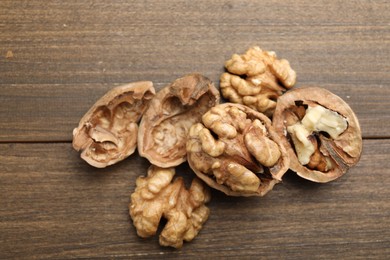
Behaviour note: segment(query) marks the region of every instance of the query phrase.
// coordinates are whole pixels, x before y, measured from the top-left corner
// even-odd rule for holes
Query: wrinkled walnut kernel
[[[201,116],[211,107],[219,103],[220,96],[218,91],[209,79],[199,74],[190,74],[176,80],[158,92],[151,102],[149,107],[142,118],[138,138],[138,150],[140,155],[147,158],[151,163],[160,167],[173,167],[178,165],[186,160],[186,150],[185,146],[187,138],[187,134],[190,127],[201,120]]]
[[[359,160],[362,148],[362,140],[360,127],[357,119],[351,108],[340,98],[327,90],[315,87],[292,90],[280,97],[273,118],[273,126],[284,138],[282,139],[288,151],[290,159],[290,168],[303,178],[317,182],[327,182],[336,179],[346,173],[349,168],[356,164]]]
[[[276,99],[288,89],[292,88],[296,81],[296,72],[292,70],[288,61],[283,59],[277,59],[275,52],[271,52],[263,51],[258,45],[247,50],[246,54],[240,55],[234,54],[231,59],[224,64],[228,72],[222,74],[220,78],[220,84],[222,95],[231,102],[236,103],[243,104],[248,106],[271,117],[276,106]]]
[[[151,166],[146,177],[138,177],[136,183],[136,190],[131,196],[131,202],[129,206],[129,212],[139,236],[144,238],[152,236],[156,234],[161,218],[167,219],[167,222],[159,237],[160,245],[181,248],[184,241],[191,241],[198,233],[207,219],[209,214],[209,210],[204,204],[210,201],[209,189],[197,178],[194,179],[189,190],[185,189],[183,178],[177,178],[172,182],[175,172],[173,168],[166,169],[155,166]]]
[[[100,168],[106,167],[124,159],[130,155],[135,151],[137,139],[138,123],[149,102],[155,94],[152,82],[146,81],[132,83],[114,88],[108,92],[95,103],[83,117],[80,121],[79,126],[73,130],[73,146],[77,151],[81,150],[81,157],[91,165]]]
[[[286,151],[281,142],[279,137],[273,129],[270,120],[264,115],[243,105],[230,103],[225,103],[212,108],[202,116],[202,123],[197,123],[190,128],[187,144],[187,154],[189,164],[196,174],[210,186],[222,191],[228,195],[237,196],[263,196],[280,180],[288,168],[289,162]]]

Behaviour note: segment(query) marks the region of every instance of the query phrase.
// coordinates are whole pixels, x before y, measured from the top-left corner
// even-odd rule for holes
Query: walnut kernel
[[[207,219],[209,214],[209,210],[205,205],[210,199],[209,189],[197,178],[194,179],[189,190],[185,189],[183,178],[177,178],[172,182],[175,172],[173,168],[166,169],[155,166],[151,166],[146,177],[137,177],[135,192],[131,196],[131,201],[129,207],[129,212],[139,236],[145,238],[155,235],[162,217],[167,219],[167,223],[161,233],[159,239],[160,244],[164,246],[169,246],[177,248],[181,248],[184,241],[191,241],[198,233]]]
[[[208,185],[222,191],[228,195],[237,196],[263,196],[279,182],[288,168],[289,162],[286,151],[274,129],[271,125],[271,121],[264,115],[244,105],[228,103],[215,106],[202,116],[202,122],[194,125],[190,128],[187,144],[187,154],[189,164],[198,177],[205,181]]]
[[[312,144],[315,140],[310,140],[309,136],[312,136],[314,132],[320,132],[327,133],[331,138],[335,139],[346,130],[347,126],[347,120],[343,117],[337,113],[323,107],[323,106],[316,104],[312,104],[306,109],[306,113],[301,121],[287,127],[287,130],[291,137],[294,145],[296,149],[298,160],[303,165],[309,164],[310,160],[316,149],[315,144]]]
[[[226,61],[225,65],[227,72],[223,73],[220,78],[220,84],[222,95],[231,102],[236,103],[243,104],[248,106],[271,117],[276,106],[276,99],[288,89],[292,88],[296,81],[296,72],[292,70],[288,61],[284,59],[278,60],[275,53],[262,50],[257,45],[249,49],[242,55],[234,54],[230,60]]]

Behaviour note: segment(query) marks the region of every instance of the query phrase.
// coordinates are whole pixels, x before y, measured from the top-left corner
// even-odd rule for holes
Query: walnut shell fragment
[[[202,115],[211,107],[219,103],[220,96],[218,91],[209,79],[199,74],[190,74],[176,80],[158,92],[151,102],[149,107],[146,111],[141,120],[138,138],[138,151],[141,156],[147,158],[152,164],[165,168],[177,166],[186,160],[186,144],[188,129],[195,123],[200,122]]]
[[[272,189],[275,184],[281,181],[283,175],[288,170],[289,160],[287,153],[279,136],[273,128],[270,119],[263,114],[241,104],[225,103],[214,107],[204,114],[201,123],[194,124],[190,129],[187,144],[188,163],[196,175],[212,187],[232,196],[262,196]]]
[[[146,177],[141,176],[137,178],[135,191],[131,196],[131,201],[129,205],[129,212],[138,235],[144,238],[152,236],[156,234],[161,217],[168,220],[159,237],[160,245],[181,248],[184,241],[191,241],[198,233],[209,216],[209,210],[205,205],[210,199],[210,193],[206,186],[197,178],[193,179],[190,189],[186,190],[183,179],[179,177],[172,182],[175,172],[174,168],[165,169],[152,165],[149,169]]]
[[[347,103],[336,95],[325,89],[317,87],[307,87],[293,90],[288,92],[278,99],[278,103],[273,118],[273,126],[283,138],[283,142],[289,154],[290,160],[290,168],[303,178],[316,182],[325,183],[336,179],[346,173],[349,168],[353,166],[359,161],[362,150],[362,138],[361,131],[357,117]]]
[[[275,52],[262,50],[259,46],[250,47],[243,55],[234,54],[230,60],[226,61],[225,66],[227,72],[223,73],[220,78],[220,86],[223,97],[234,103],[243,104],[263,113],[269,117],[271,117],[276,106],[276,99],[280,96],[287,90],[293,87],[296,81],[296,72],[292,70],[288,61],[284,59],[277,59]]]
[[[156,94],[151,81],[143,81],[128,84],[116,87],[109,91],[94,104],[82,118],[79,123],[78,127],[73,130],[73,146],[77,151],[81,151],[81,158],[93,166],[101,168],[114,164],[124,159],[133,153],[136,148],[138,126],[137,124],[151,99]]]

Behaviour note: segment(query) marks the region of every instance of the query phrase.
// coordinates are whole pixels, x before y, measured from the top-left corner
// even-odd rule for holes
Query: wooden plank
[[[77,126],[80,119],[94,102],[110,89],[119,84],[100,84],[32,85],[28,84],[26,85],[3,85],[0,97],[0,142],[25,141],[29,142],[34,141],[72,141],[72,130]],[[360,122],[364,137],[390,137],[387,129],[387,125],[390,120],[390,106],[389,104],[390,88],[382,88],[374,85],[370,86],[362,86],[331,84],[323,84],[322,86],[330,90],[344,99],[352,108],[355,112]],[[167,83],[156,83],[155,88],[160,89]]]
[[[0,144],[0,231],[0,259],[41,258],[154,258],[158,257],[207,258],[219,257],[287,259],[323,258],[328,259],[365,259],[369,258],[386,259],[390,253],[390,191],[386,185],[390,180],[390,140],[364,140],[364,154],[359,164],[339,180],[326,184],[315,184],[301,179],[291,172],[286,175],[283,183],[277,185],[273,191],[263,198],[235,198],[229,197],[212,190],[211,215],[204,228],[195,240],[185,244],[181,251],[159,247],[157,238],[143,239],[137,237],[128,215],[129,194],[133,191],[136,177],[144,173],[149,165],[147,161],[135,155],[120,163],[106,169],[94,169],[80,159],[69,143],[23,144]],[[193,176],[187,165],[179,166],[178,174],[184,175],[187,179]]]
[[[385,1],[326,1],[322,2],[304,1],[289,3],[278,1],[199,1],[195,4],[189,1],[152,2],[115,0],[108,3],[104,1],[53,1],[43,4],[40,0],[22,1],[3,0],[0,4],[0,142],[70,141],[72,130],[93,102],[113,86],[139,80],[152,80],[158,89],[176,78],[195,71],[208,76],[218,85],[219,77],[223,70],[223,63],[234,53],[241,53],[251,46],[257,44],[268,50],[275,50],[279,56],[288,59],[298,74],[298,86],[317,85],[327,88],[343,97],[355,110],[361,122],[364,136],[370,138],[389,137],[386,124],[390,119],[389,92],[390,74],[389,28],[386,21],[390,20],[390,5]]]
[[[390,137],[387,130],[389,119],[390,47],[390,6],[387,1],[276,1],[232,1],[228,0],[206,1],[159,1],[91,0],[81,1],[1,0],[0,6],[0,143],[0,259],[63,258],[198,258],[265,258],[386,259],[390,253],[390,234],[389,169]],[[241,53],[253,45],[259,45],[268,50],[275,50],[279,56],[288,59],[298,74],[298,86],[311,85],[323,86],[344,98],[355,111],[360,121],[365,138],[388,138],[381,140],[365,140],[362,161],[340,180],[327,184],[314,184],[300,179],[292,173],[286,175],[283,182],[264,198],[231,198],[212,190],[211,215],[205,227],[194,241],[186,244],[181,251],[159,247],[156,237],[144,240],[137,237],[127,212],[127,205],[137,176],[144,173],[149,165],[147,161],[136,156],[107,169],[95,169],[85,164],[71,147],[71,133],[81,117],[96,100],[115,85],[140,80],[153,80],[158,90],[176,78],[194,71],[202,73],[217,83],[225,61],[234,53]],[[177,170],[188,179],[193,175],[185,164]],[[62,143],[12,143],[13,142],[44,142],[60,141]]]
[[[7,1],[0,2],[0,24],[2,31],[0,35],[1,50],[3,58],[8,50],[14,51],[14,62],[2,63],[2,81],[9,84],[24,83],[47,83],[56,84],[65,80],[70,83],[103,82],[108,78],[116,82],[128,82],[129,72],[138,73],[155,81],[150,74],[182,75],[192,68],[203,71],[215,70],[215,64],[220,67],[225,58],[241,48],[246,48],[254,44],[261,44],[264,48],[277,50],[281,54],[316,74],[326,72],[333,78],[337,74],[347,82],[351,80],[358,82],[369,79],[370,72],[375,72],[387,76],[389,30],[386,22],[389,18],[389,5],[384,1],[367,2],[357,1],[328,1],[324,3],[314,3],[310,1],[296,1],[292,4],[276,1],[199,1],[195,4],[189,2],[149,3],[142,1],[112,1],[108,4],[104,1],[86,1],[82,3],[75,1],[52,1],[43,6],[39,0],[21,4],[17,1]],[[365,74],[360,80],[356,80],[356,76],[348,73],[349,71]]]

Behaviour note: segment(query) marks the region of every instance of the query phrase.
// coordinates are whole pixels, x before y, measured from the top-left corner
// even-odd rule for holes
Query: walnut
[[[346,173],[348,169],[354,165],[359,161],[362,149],[362,138],[359,123],[352,109],[341,98],[326,90],[318,87],[309,87],[292,90],[288,92],[278,99],[278,103],[273,118],[273,126],[279,133],[283,137],[283,141],[289,154],[290,160],[290,168],[300,176],[306,179],[317,182],[328,182],[336,179]]]
[[[198,177],[205,181],[208,185],[217,189],[228,195],[237,196],[262,196],[272,189],[275,184],[281,181],[283,175],[288,170],[289,160],[285,149],[279,136],[273,128],[268,117],[246,106],[240,104],[226,103],[214,107],[204,114],[201,123],[194,124],[190,129],[187,144],[187,154],[189,164]]]
[[[292,70],[288,61],[284,59],[277,59],[275,52],[264,51],[257,46],[248,49],[243,55],[234,54],[230,60],[226,61],[225,65],[227,72],[223,73],[220,78],[220,84],[222,95],[231,102],[236,103],[243,104],[248,106],[271,117],[276,106],[276,99],[288,89],[292,88],[296,81],[296,72]]]
[[[96,102],[82,118],[79,123],[78,127],[73,130],[73,146],[77,151],[81,150],[81,157],[91,165],[100,168],[106,167],[124,159],[130,155],[135,151],[136,146],[138,126],[137,124],[146,108],[149,102],[155,94],[152,82],[148,81],[132,83],[114,88],[108,92]]]
[[[152,165],[149,169],[146,177],[139,177],[136,182],[136,190],[131,196],[131,202],[129,205],[129,212],[139,236],[144,238],[152,236],[156,234],[161,218],[167,219],[167,223],[161,233],[159,239],[160,244],[164,246],[169,246],[177,248],[181,248],[183,244],[183,240],[187,241],[191,241],[198,233],[207,219],[209,214],[209,210],[205,205],[210,199],[210,193],[206,186],[197,178],[193,179],[190,189],[186,191],[183,178],[177,178],[171,183],[176,171],[172,168],[163,169]]]
[[[138,137],[138,150],[140,155],[147,158],[153,164],[164,168],[177,166],[186,160],[186,148],[185,148],[188,130],[195,123],[200,122],[202,115],[211,107],[219,103],[220,96],[218,91],[209,79],[199,74],[190,74],[176,80],[158,92],[151,102],[141,121]]]

